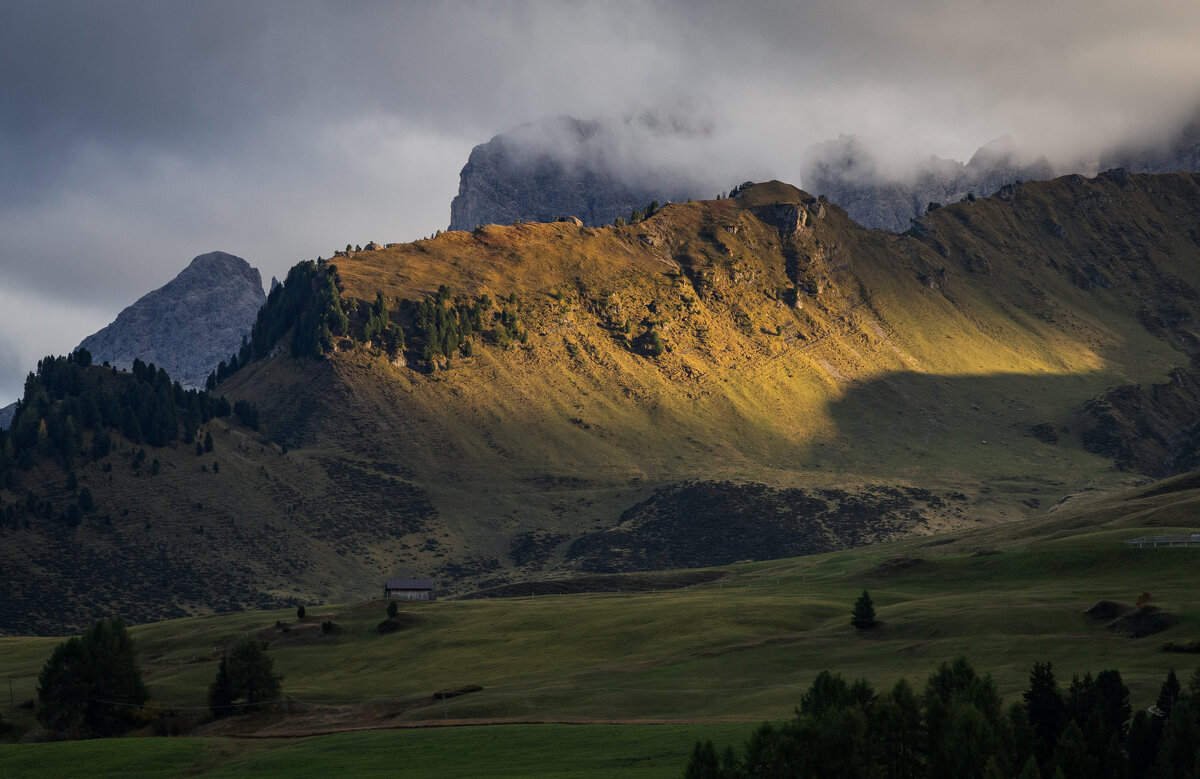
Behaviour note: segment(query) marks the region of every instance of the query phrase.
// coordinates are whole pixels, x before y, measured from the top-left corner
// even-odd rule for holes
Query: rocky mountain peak
[[[632,146],[653,144],[658,137],[676,132],[650,117],[639,117],[618,121],[583,120],[561,115],[517,127],[475,147],[461,171],[459,192],[452,202],[449,230],[470,230],[484,224],[511,224],[516,221],[550,222],[561,216],[574,216],[590,227],[610,223],[656,200],[660,203],[712,196],[692,175],[677,169],[650,170],[627,159],[627,150]]]
[[[135,358],[165,369],[185,387],[203,388],[206,377],[217,364],[239,348],[243,336],[247,335],[265,298],[260,272],[243,259],[225,252],[215,251],[197,256],[171,282],[145,295],[120,313],[114,322],[81,342],[79,348],[88,349],[96,363],[106,361],[117,367],[128,368]]]

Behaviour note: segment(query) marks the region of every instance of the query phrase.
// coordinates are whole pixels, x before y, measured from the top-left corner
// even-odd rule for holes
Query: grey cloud
[[[11,0],[0,12],[0,289],[52,298],[114,313],[171,277],[196,254],[220,248],[246,257],[268,277],[349,241],[412,239],[444,226],[460,169],[473,145],[516,125],[550,115],[686,120],[702,131],[668,137],[635,120],[614,137],[608,154],[629,166],[661,171],[682,167],[723,189],[746,178],[799,178],[808,146],[846,132],[883,139],[898,161],[917,152],[963,159],[992,138],[1008,133],[1024,148],[1053,157],[1092,155],[1125,136],[1147,137],[1194,111],[1200,91],[1200,3],[1147,0],[1135,8],[1110,0],[1062,2],[966,0],[848,0],[839,3],[615,2],[237,2]]]

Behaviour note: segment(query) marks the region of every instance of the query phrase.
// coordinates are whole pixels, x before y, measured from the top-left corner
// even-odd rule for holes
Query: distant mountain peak
[[[219,250],[196,256],[171,282],[142,297],[121,312],[111,324],[83,340],[78,347],[89,350],[96,362],[107,361],[116,367],[129,367],[135,358],[165,369],[185,387],[202,388],[206,378],[217,364],[239,348],[243,336],[248,333],[265,298],[260,272],[242,258]]]

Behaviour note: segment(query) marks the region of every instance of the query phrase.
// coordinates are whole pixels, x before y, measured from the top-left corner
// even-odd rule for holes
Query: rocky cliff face
[[[114,366],[128,368],[136,358],[163,368],[185,387],[200,388],[216,365],[239,348],[243,335],[248,334],[259,309],[265,300],[260,273],[241,258],[220,251],[198,256],[171,282],[147,294],[121,312],[113,323],[83,340],[78,347],[89,350],[95,362],[107,361]]]
[[[685,171],[665,169],[650,171],[623,160],[628,124],[578,120],[571,117],[557,117],[511,130],[475,147],[460,174],[459,194],[452,200],[449,230],[470,230],[485,224],[511,224],[517,221],[549,222],[560,216],[575,216],[588,226],[611,224],[618,216],[628,219],[632,211],[656,200],[661,203],[713,196]],[[654,132],[635,131],[643,142],[653,143]]]
[[[925,212],[930,203],[945,204],[973,196],[985,197],[995,193],[1005,184],[1020,180],[1040,180],[1054,177],[1055,171],[1044,157],[1026,161],[1021,158],[1011,139],[1004,137],[981,147],[966,164],[934,156],[903,167],[903,172],[889,173],[869,143],[855,136],[844,136],[812,147],[806,154],[805,186],[844,207],[853,219],[864,226],[902,232],[908,228],[911,221]]]
[[[580,121],[567,116],[519,127],[475,148],[461,173],[459,193],[451,205],[451,230],[470,230],[481,224],[512,224],[515,220],[550,221],[559,216],[575,216],[591,227],[609,223],[652,201],[712,198],[714,189],[699,169],[686,170],[680,165],[648,171],[644,164],[630,164],[629,146],[669,140],[691,130],[667,124],[656,125],[651,132],[629,133],[629,122]],[[863,226],[902,232],[933,203],[946,204],[972,196],[987,197],[1015,181],[1042,180],[1070,173],[1091,174],[1117,167],[1136,173],[1200,172],[1200,113],[1191,122],[1153,142],[1124,145],[1090,161],[1053,165],[1044,157],[1024,155],[1007,135],[981,147],[967,163],[933,156],[898,161],[864,138],[844,135],[805,150],[802,186],[812,193],[825,195]]]

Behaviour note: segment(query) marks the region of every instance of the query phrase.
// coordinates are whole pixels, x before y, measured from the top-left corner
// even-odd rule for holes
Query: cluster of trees
[[[24,391],[9,430],[0,432],[0,488],[12,490],[17,486],[16,471],[31,469],[40,457],[57,461],[67,474],[67,488],[74,499],[59,512],[59,517],[73,527],[96,507],[90,489],[78,490],[74,469],[79,462],[98,461],[112,453],[114,430],[136,445],[163,446],[182,437],[187,445],[193,442],[202,424],[235,411],[244,424],[257,429],[259,413],[252,403],[240,400],[233,409],[227,400],[199,390],[185,390],[162,369],[135,359],[130,373],[94,365],[86,349],[67,356],[46,356],[26,379]],[[0,503],[0,523],[15,527],[32,517],[50,519],[56,511],[49,500],[40,500],[29,490],[24,500],[7,505]],[[146,456],[143,448],[132,464],[139,468]]]
[[[72,638],[55,648],[39,675],[37,717],[44,726],[59,735],[75,738],[103,737],[117,735],[140,723],[152,720],[157,712],[147,711],[145,705],[149,695],[138,665],[134,643],[120,617],[95,622],[80,636]],[[262,708],[279,698],[282,677],[274,673],[272,659],[266,655],[264,643],[246,634],[236,641],[219,663],[216,677],[209,688],[208,699],[212,715],[219,717],[238,711]]]
[[[68,472],[79,458],[89,455],[96,461],[109,453],[113,443],[108,429],[117,429],[134,444],[164,445],[182,435],[188,444],[193,440],[198,427],[214,417],[228,415],[231,410],[228,401],[197,390],[185,390],[163,370],[135,359],[130,374],[92,366],[90,355],[83,349],[69,356],[47,357],[39,361],[37,372],[29,375],[9,432],[0,435],[0,451],[0,472],[14,462],[24,468],[32,467],[34,456],[40,453],[56,457]],[[84,449],[84,431],[93,431],[90,449]]]
[[[316,261],[302,261],[290,269],[285,281],[274,288],[259,311],[250,335],[227,361],[222,361],[206,380],[206,387],[209,391],[250,363],[267,357],[278,342],[291,330],[290,350],[293,357],[319,357],[333,350],[335,338],[356,338],[364,342],[375,341],[393,355],[405,346],[404,331],[390,321],[388,303],[382,292],[378,292],[373,303],[363,304],[357,318],[362,324],[362,333],[354,332],[341,294],[343,290],[337,267],[320,259]]]
[[[249,364],[254,359],[249,341],[244,335],[239,351],[232,353],[228,361],[222,360],[206,379],[206,390],[212,392],[218,384],[234,374],[243,367]]]
[[[470,341],[473,334],[482,331],[484,312],[493,305],[486,295],[473,302],[462,300],[452,301],[450,288],[442,283],[435,296],[417,302],[413,315],[413,320],[416,339],[422,344],[422,359],[431,367],[438,356],[448,358]]]
[[[387,300],[381,291],[377,291],[375,300],[369,307],[366,312],[363,336],[363,342],[378,341],[389,353],[395,354],[404,348],[404,336],[402,328],[391,325]]]
[[[341,297],[342,287],[336,266],[319,259],[315,261],[302,261],[290,269],[284,282],[276,286],[268,296],[267,301],[259,311],[248,342],[248,350],[244,347],[229,361],[242,368],[251,361],[265,358],[277,342],[292,330],[291,349],[293,356],[319,356],[331,350],[334,337],[347,335],[349,327],[349,319],[344,309]]]
[[[1187,695],[1172,670],[1162,685],[1156,706],[1131,716],[1129,692],[1117,670],[1105,670],[1096,675],[1074,676],[1065,692],[1059,688],[1050,664],[1035,664],[1022,700],[1005,711],[990,676],[979,676],[963,657],[931,674],[920,696],[904,678],[889,691],[877,693],[865,678],[848,684],[842,676],[822,671],[802,698],[794,718],[779,725],[765,723],[754,732],[740,753],[728,747],[720,757],[711,741],[697,742],[684,775],[692,779],[737,779],[743,777],[905,777],[1069,779],[1115,779],[1151,777],[1195,777],[1200,769],[1200,669],[1192,676]]]
[[[659,203],[655,199],[642,209],[635,209],[631,214],[628,224],[632,225],[648,219],[655,215],[659,209]],[[625,223],[623,219],[618,218],[616,226],[623,226]]]
[[[493,313],[495,304],[486,293],[475,299],[453,297],[450,288],[443,284],[439,286],[437,294],[417,303],[413,309],[414,340],[421,349],[422,359],[432,368],[439,357],[449,358],[458,350],[464,357],[472,354],[472,340],[478,333],[491,342],[506,348],[515,340],[523,344],[527,342],[528,332],[523,328],[517,311],[515,294],[509,297],[506,305]]]
[[[499,311],[491,312],[495,305],[486,293],[474,299],[453,296],[449,287],[440,284],[437,294],[418,302],[399,301],[399,309],[412,316],[409,333],[401,323],[392,321],[387,298],[380,290],[372,303],[360,303],[353,318],[347,314],[336,266],[320,260],[300,262],[290,270],[285,281],[274,288],[258,314],[249,338],[208,376],[205,386],[209,392],[246,365],[269,355],[274,345],[291,331],[291,354],[297,357],[320,356],[332,350],[335,337],[344,337],[361,342],[372,342],[393,355],[411,347],[430,368],[458,353],[470,357],[476,334],[506,348],[515,340],[526,344],[529,333],[521,325],[513,295]],[[646,214],[653,214],[658,208],[656,201],[647,206]]]

